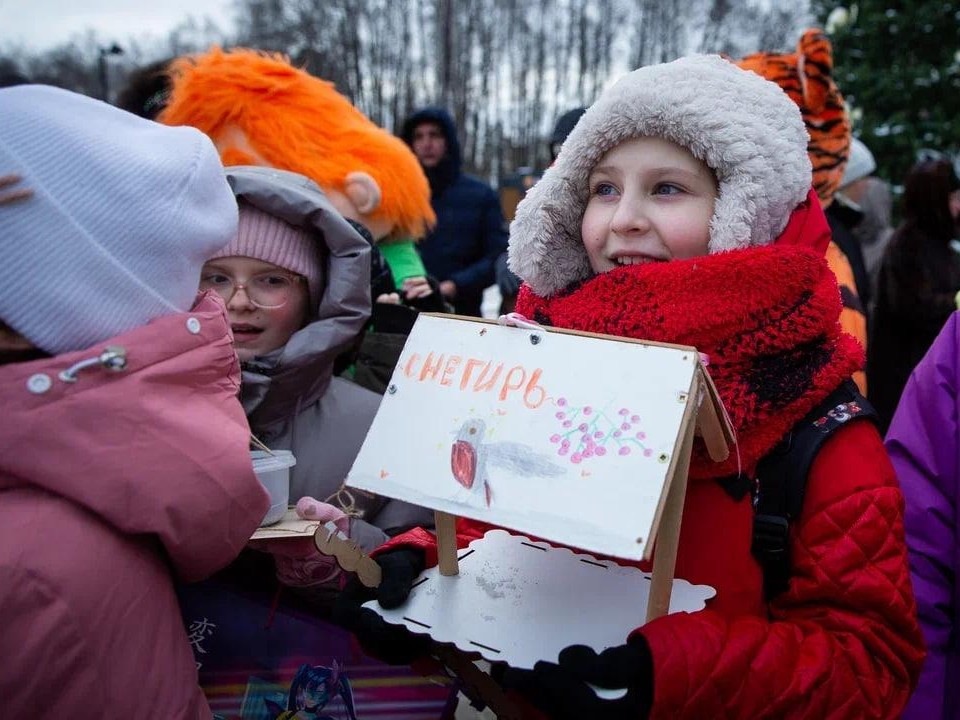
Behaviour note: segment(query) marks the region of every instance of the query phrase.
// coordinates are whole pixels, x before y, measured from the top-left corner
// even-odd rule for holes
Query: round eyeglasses
[[[229,303],[239,289],[244,289],[251,304],[262,309],[276,309],[284,306],[295,294],[299,283],[305,280],[303,276],[272,272],[258,274],[241,283],[219,271],[203,272],[200,283],[200,290],[212,290],[222,297],[225,303]]]

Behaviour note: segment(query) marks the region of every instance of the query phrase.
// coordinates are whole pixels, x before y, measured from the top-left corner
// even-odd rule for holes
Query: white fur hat
[[[808,136],[798,107],[778,85],[716,56],[698,55],[635,70],[619,80],[590,107],[567,138],[556,161],[520,204],[510,230],[509,265],[538,295],[548,296],[593,274],[580,237],[581,224],[589,193],[589,172],[608,151],[625,140],[641,136],[662,137],[684,147],[714,171],[720,187],[710,225],[710,253],[772,243],[786,225],[791,213],[806,197],[811,185],[811,166],[807,153]]]
[[[195,128],[163,126],[78,94],[46,86],[26,85],[0,90],[0,176],[19,176],[18,190],[30,191],[29,197],[0,205],[0,319],[38,347],[53,354],[83,349],[167,314],[189,310],[196,296],[202,264],[237,233],[237,205],[212,142]]]

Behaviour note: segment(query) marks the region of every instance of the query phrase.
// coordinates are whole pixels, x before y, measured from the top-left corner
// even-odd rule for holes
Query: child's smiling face
[[[689,258],[708,254],[709,228],[717,195],[717,183],[712,171],[686,149],[662,138],[640,137],[623,142],[612,149],[597,163],[589,178],[590,195],[581,226],[581,236],[594,273],[608,272],[618,266]]]
[[[268,262],[248,257],[223,257],[209,261],[203,266],[200,289],[213,290],[224,297],[234,339],[234,348],[242,363],[282,347],[307,321],[309,297],[305,278]],[[251,291],[257,298],[258,306],[251,297]],[[243,285],[242,290],[236,287],[237,282]]]

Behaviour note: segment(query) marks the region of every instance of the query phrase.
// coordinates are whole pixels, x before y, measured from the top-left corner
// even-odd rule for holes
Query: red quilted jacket
[[[838,430],[824,445],[811,467],[802,515],[792,528],[792,576],[789,589],[768,606],[763,599],[761,570],[751,554],[752,509],[748,498],[736,502],[713,480],[691,480],[686,497],[676,571],[678,577],[717,588],[717,595],[702,612],[665,616],[635,631],[644,633],[653,653],[655,689],[652,718],[781,718],[852,719],[898,717],[916,681],[923,655],[904,548],[903,499],[878,433],[872,424],[861,420]],[[437,562],[434,535],[419,529],[392,540],[384,549],[399,544],[413,544],[425,549],[429,567]],[[462,547],[483,534],[490,526],[460,517],[457,536]]]
[[[801,516],[791,523],[791,576],[788,589],[768,604],[763,593],[761,569],[751,553],[753,511],[749,495],[737,501],[714,479],[728,470],[693,462],[686,496],[675,575],[718,589],[703,611],[668,615],[637,629],[647,639],[654,659],[654,718],[808,718],[829,720],[898,717],[915,685],[924,654],[909,576],[903,524],[903,498],[876,427],[862,419],[841,427],[823,445],[810,468]],[[693,344],[711,356],[710,370],[741,437],[740,456],[748,471],[796,421],[825,397],[856,364],[849,338],[838,331],[839,292],[822,257],[793,247],[822,249],[824,219],[816,203],[798,207],[777,248],[740,251],[653,267],[622,268],[594,278],[565,297],[542,299],[521,295],[517,308],[540,321],[558,326]],[[379,550],[405,543],[424,548],[429,565],[437,563],[434,535],[419,529],[398,537]],[[459,518],[458,537],[461,546],[482,535],[489,526]],[[792,364],[782,361],[793,351],[807,353]],[[642,294],[654,282],[656,293]]]

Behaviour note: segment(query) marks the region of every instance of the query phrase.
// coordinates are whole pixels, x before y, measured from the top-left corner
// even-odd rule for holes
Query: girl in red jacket
[[[903,536],[903,500],[877,431],[871,422],[846,420],[866,413],[855,397],[839,411],[818,409],[863,361],[859,344],[840,330],[838,287],[823,257],[830,233],[811,184],[806,132],[798,109],[778,86],[717,57],[697,56],[634,71],[615,84],[589,109],[566,140],[556,162],[523,201],[511,228],[510,265],[524,281],[516,311],[544,325],[695,346],[710,357],[709,369],[736,430],[738,443],[728,462],[712,463],[699,440],[691,464],[676,571],[678,577],[715,587],[718,593],[702,612],[670,614],[636,629],[621,645],[599,653],[578,645],[528,671],[506,669],[502,682],[552,717],[761,718],[897,718],[914,685],[923,655]],[[764,508],[758,471],[779,443],[810,428],[830,433],[810,464],[802,506],[782,536],[790,557],[782,581],[763,571],[753,552],[755,503]],[[386,577],[379,591],[381,605],[400,604],[423,564],[436,562],[433,536],[416,531],[392,540],[378,555]],[[343,599],[340,616],[386,655],[398,647],[399,631],[366,612],[351,611]],[[477,522],[459,521],[462,543],[484,532]],[[616,699],[601,699],[588,684],[622,690]]]

